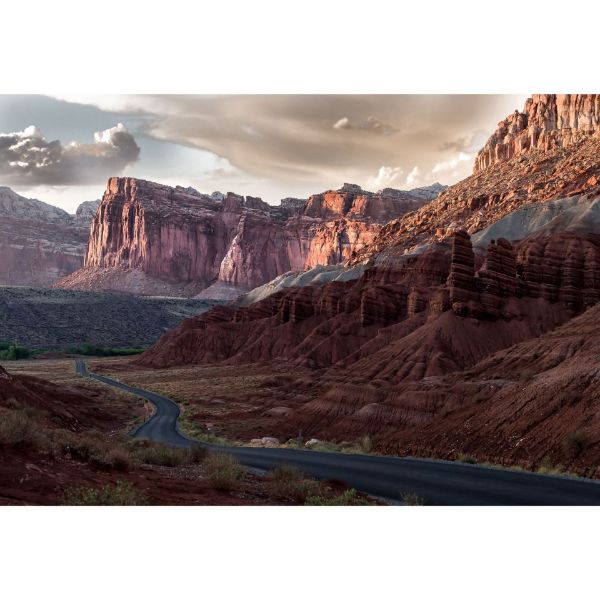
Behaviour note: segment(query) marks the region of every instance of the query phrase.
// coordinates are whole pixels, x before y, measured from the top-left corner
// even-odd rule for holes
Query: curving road
[[[600,505],[600,483],[590,480],[545,475],[445,461],[365,455],[356,455],[287,449],[270,449],[203,444],[212,450],[227,451],[247,466],[268,470],[282,464],[292,465],[319,479],[339,479],[359,490],[398,502],[404,493],[416,493],[429,504],[448,505]],[[135,437],[141,437],[179,447],[202,444],[187,437],[179,431],[178,420],[180,412],[177,404],[168,398],[147,390],[126,385],[113,379],[88,372],[83,360],[76,360],[76,372],[82,376],[87,376],[150,401],[156,408],[155,414],[131,434]]]

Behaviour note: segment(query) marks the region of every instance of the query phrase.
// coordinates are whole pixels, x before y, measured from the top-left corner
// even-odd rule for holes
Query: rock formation
[[[350,263],[366,262],[383,254],[390,260],[425,244],[446,239],[461,227],[471,235],[488,227],[526,205],[577,196],[592,199],[600,195],[600,136],[599,131],[600,95],[537,95],[528,100],[524,112],[508,117],[490,139],[477,158],[473,175],[442,192],[439,196],[417,211],[393,220],[380,230],[372,244],[360,250]]]
[[[468,366],[494,348],[501,348],[554,327],[596,301],[600,292],[600,235],[589,234],[584,238],[569,233],[529,238],[515,248],[505,239],[490,242],[485,257],[480,257],[478,269],[468,234],[459,230],[454,236],[451,249],[446,245],[409,258],[401,268],[367,270],[359,279],[298,288],[287,288],[246,307],[219,308],[187,321],[162,339],[140,359],[143,364],[158,366],[224,361],[234,364],[285,358],[307,366],[328,367],[349,367],[355,363],[360,364],[359,371],[393,381],[422,376],[433,367],[433,373],[440,374]],[[447,357],[441,362],[431,362],[430,356],[417,371],[406,368],[415,361],[410,352],[421,352],[432,334],[430,351]],[[479,334],[467,340],[463,337],[471,324],[458,333],[452,333],[458,326],[458,319],[473,319],[480,324]],[[467,342],[470,349],[464,354],[459,348]],[[486,330],[495,331],[494,340],[487,337]]]
[[[600,420],[596,414],[598,341],[593,328],[600,298],[600,217],[600,144],[596,96],[534,96],[523,112],[506,120],[480,154],[473,175],[445,191],[427,205],[388,223],[346,263],[353,271],[337,268],[320,282],[318,273],[287,275],[246,296],[244,302],[218,308],[184,322],[136,360],[142,366],[159,368],[183,364],[266,365],[319,369],[309,396],[300,383],[291,382],[285,392],[289,409],[269,421],[271,429],[292,437],[300,428],[307,436],[344,441],[370,433],[379,452],[454,458],[466,452],[480,459],[537,468],[544,459],[565,465],[591,476],[600,477],[597,467]],[[319,216],[347,208],[343,188],[337,195],[312,201],[309,209]],[[339,279],[343,272],[353,273],[354,279]]]
[[[600,94],[536,94],[527,100],[523,112],[516,111],[498,124],[498,128],[479,152],[475,164],[475,172],[482,171],[491,165],[517,157],[536,149],[547,151],[571,145],[587,137],[600,134]]]
[[[48,286],[58,279],[76,270],[82,266],[88,238],[89,225],[97,202],[85,202],[79,207],[74,217],[61,209],[39,201],[22,197],[9,188],[0,187],[0,285],[13,285]]]
[[[377,193],[363,191],[360,187],[346,184],[340,189],[313,195],[308,200],[286,199],[278,206],[270,206],[259,198],[245,197],[230,193],[223,197],[206,196],[188,188],[174,188],[132,178],[111,178],[93,222],[84,268],[63,280],[59,286],[84,289],[107,289],[176,295],[193,295],[213,284],[228,286],[239,293],[263,284],[288,271],[301,271],[319,265],[334,265],[348,259],[367,244],[371,243],[379,229],[391,218],[420,208],[426,201],[407,192],[387,189]]]

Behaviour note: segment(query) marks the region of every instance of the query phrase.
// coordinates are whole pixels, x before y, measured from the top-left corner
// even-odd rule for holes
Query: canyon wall
[[[308,200],[286,199],[278,206],[271,206],[260,199],[232,194],[207,196],[189,188],[174,188],[133,178],[111,178],[101,203],[93,220],[84,268],[61,281],[59,286],[83,289],[117,289],[142,293],[166,293],[178,295],[192,295],[217,282],[234,290],[244,291],[265,283],[290,270],[304,270],[317,265],[332,265],[345,261],[374,239],[375,235],[388,220],[419,208],[427,202],[427,190],[414,194],[389,189],[374,193],[364,191],[358,186],[345,184],[342,188],[311,196]],[[437,189],[428,192],[433,196]]]
[[[190,319],[163,338],[140,359],[141,363],[159,367],[220,361],[235,364],[284,358],[311,367],[356,367],[361,373],[395,382],[448,372],[468,366],[489,352],[542,333],[597,302],[600,296],[600,235],[560,233],[549,236],[533,236],[514,246],[504,238],[490,242],[485,253],[476,256],[467,232],[457,231],[450,244],[442,245],[410,258],[399,268],[372,267],[356,280],[285,289],[246,307],[221,306],[199,317]],[[487,329],[496,331],[494,338],[486,336]],[[463,331],[458,327],[462,319],[465,323]]]
[[[523,112],[516,111],[498,124],[498,127],[478,154],[474,169],[477,173],[492,165],[524,154],[534,149],[538,149],[546,151],[567,146],[591,135],[598,135],[600,131],[600,94],[536,94],[527,100]]]
[[[0,187],[0,285],[31,286],[47,286],[82,266],[86,249],[90,222],[98,202],[85,202],[79,208],[76,215],[70,215],[61,209],[37,200],[25,198],[6,187]]]
[[[457,229],[465,229],[470,235],[480,231],[526,205],[580,196],[586,201],[600,196],[600,137],[599,133],[600,95],[537,95],[526,101],[525,112],[509,116],[499,127],[478,155],[472,175],[443,191],[439,196],[417,211],[392,220],[377,233],[373,242],[359,251],[350,261],[351,265],[375,261],[392,261],[427,244],[438,242],[451,237]]]

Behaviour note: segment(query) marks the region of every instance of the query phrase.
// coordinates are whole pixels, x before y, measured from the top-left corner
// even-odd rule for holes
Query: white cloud
[[[128,133],[127,129],[122,123],[118,123],[115,127],[110,128],[103,131],[95,132],[94,135],[94,140],[96,144],[109,144],[114,145],[115,138],[115,134],[120,133]]]
[[[338,120],[333,126],[335,129],[346,129],[350,128],[350,122],[348,118],[347,117],[343,117]]]
[[[400,184],[404,172],[401,167],[382,166],[380,167],[376,176],[374,177],[370,177],[367,182],[367,187],[373,190],[377,190],[388,187],[393,187]]]
[[[436,163],[432,170],[432,174],[441,173],[450,173],[455,172],[460,165],[465,162],[472,162],[474,159],[474,155],[461,152],[457,156],[447,161]]]
[[[406,186],[410,188],[417,186],[420,180],[420,168],[415,165],[408,175],[406,179]]]

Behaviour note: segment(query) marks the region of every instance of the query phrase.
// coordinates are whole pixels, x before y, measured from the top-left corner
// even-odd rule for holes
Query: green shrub
[[[5,360],[15,360],[26,359],[30,357],[32,353],[30,350],[22,346],[16,344],[12,344],[4,349],[0,350],[0,359]]]
[[[229,492],[237,488],[240,480],[243,474],[243,468],[231,455],[223,453],[208,454],[208,456],[204,461],[203,465],[207,478],[214,489],[220,491]]]
[[[104,357],[113,356],[126,356],[140,354],[144,352],[146,348],[136,347],[114,348],[108,348],[91,344],[82,344],[78,346],[73,346],[67,349],[67,352],[73,354],[77,354],[89,356],[100,356]]]
[[[358,496],[356,490],[352,489],[344,491],[341,495],[333,496],[317,495],[308,497],[305,502],[305,506],[365,506],[374,504],[365,498]]]
[[[201,463],[205,461],[208,455],[208,451],[207,448],[198,444],[195,444],[189,448],[188,451],[190,455],[190,459],[192,463]]]
[[[311,450],[323,452],[339,452],[343,449],[340,445],[334,442],[326,441],[320,441],[315,444],[307,447]]]
[[[68,488],[65,492],[62,504],[74,506],[119,506],[142,505],[148,504],[148,499],[145,494],[136,488],[129,482],[118,481],[114,484],[109,484],[99,487],[78,487]]]

